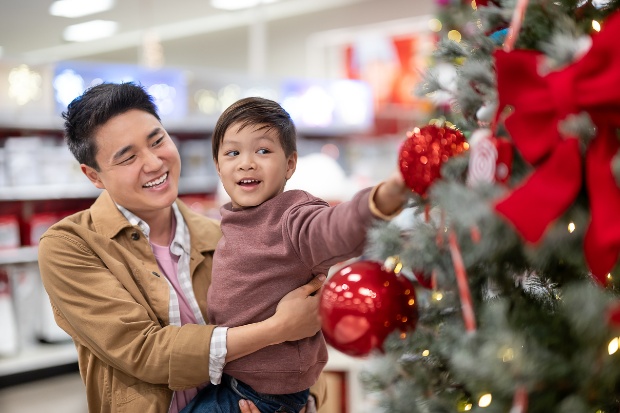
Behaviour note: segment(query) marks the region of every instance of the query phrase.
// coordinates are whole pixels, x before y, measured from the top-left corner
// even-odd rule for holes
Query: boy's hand
[[[389,216],[399,211],[407,201],[410,190],[405,184],[404,179],[399,171],[394,171],[390,177],[379,185],[374,195],[374,200],[375,205],[382,214]]]

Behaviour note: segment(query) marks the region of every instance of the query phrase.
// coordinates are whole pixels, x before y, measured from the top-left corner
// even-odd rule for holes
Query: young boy
[[[295,127],[288,113],[277,102],[257,97],[243,99],[230,106],[220,117],[215,127],[212,139],[213,156],[218,173],[231,202],[221,207],[223,235],[215,251],[211,287],[208,294],[208,310],[210,321],[216,325],[229,327],[261,321],[273,314],[282,296],[311,279],[313,274],[324,273],[335,264],[362,254],[367,230],[374,218],[386,219],[400,211],[408,191],[399,173],[375,187],[362,190],[350,201],[331,207],[326,202],[300,190],[283,191],[286,183],[294,173],[297,160]],[[223,383],[233,396],[231,406],[237,406],[235,397],[252,400],[261,412],[299,412],[308,401],[308,389],[317,379],[327,360],[327,349],[321,332],[312,337],[270,346],[229,363],[224,368]],[[208,412],[215,403],[225,412],[219,391],[206,390],[197,396],[184,412]]]

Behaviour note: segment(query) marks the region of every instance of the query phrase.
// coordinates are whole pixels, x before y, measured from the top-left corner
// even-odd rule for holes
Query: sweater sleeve
[[[330,266],[348,259],[361,255],[365,245],[367,230],[374,218],[370,208],[369,196],[372,188],[367,188],[357,193],[352,200],[331,206],[316,198],[311,199],[292,208],[285,218],[285,228],[292,247],[297,253],[301,261],[315,273],[325,272]]]

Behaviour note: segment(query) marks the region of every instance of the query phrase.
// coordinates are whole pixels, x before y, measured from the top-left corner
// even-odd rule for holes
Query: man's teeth
[[[163,175],[163,176],[156,180],[149,182],[144,185],[144,187],[152,187],[158,185],[162,183],[167,179],[168,173],[167,173]]]

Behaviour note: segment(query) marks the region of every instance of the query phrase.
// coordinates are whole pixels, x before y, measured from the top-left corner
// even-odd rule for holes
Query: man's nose
[[[163,161],[158,155],[151,151],[147,151],[144,167],[145,171],[150,172],[159,170],[162,166],[163,165]]]

